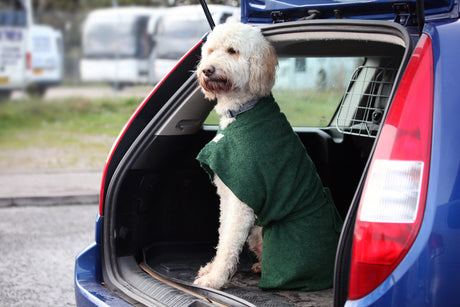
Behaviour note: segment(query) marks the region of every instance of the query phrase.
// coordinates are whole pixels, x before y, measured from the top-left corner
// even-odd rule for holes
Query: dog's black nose
[[[203,70],[202,70],[205,76],[209,77],[215,73],[215,67],[211,65],[209,65],[205,67],[204,66]]]

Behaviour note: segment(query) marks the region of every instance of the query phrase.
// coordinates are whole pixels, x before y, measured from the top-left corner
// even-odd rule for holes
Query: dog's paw
[[[263,246],[262,227],[258,226],[254,226],[252,229],[250,234],[247,240],[249,247],[249,248],[256,256],[259,261],[261,261],[262,257]]]
[[[213,266],[212,262],[209,262],[209,263],[205,265],[206,266],[200,268],[197,274],[197,277],[201,277],[210,273],[212,269],[212,264]]]
[[[200,277],[195,280],[194,283],[195,284],[215,289],[221,289],[225,284],[227,280],[223,278],[215,276],[211,275],[213,274],[209,274]]]
[[[254,266],[251,267],[251,271],[254,273],[258,273],[257,274],[261,273],[261,262],[258,262],[252,265]]]

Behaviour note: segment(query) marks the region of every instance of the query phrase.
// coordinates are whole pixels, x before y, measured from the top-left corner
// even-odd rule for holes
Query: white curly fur
[[[202,57],[197,69],[198,79],[205,97],[211,100],[217,99],[215,110],[220,116],[220,126],[223,130],[237,118],[227,117],[227,110],[237,110],[243,104],[248,101],[269,95],[275,81],[275,74],[278,61],[274,49],[257,28],[239,23],[229,23],[217,26],[209,35],[202,49]],[[255,215],[252,209],[246,204],[240,201],[219,177],[215,176],[214,180],[220,200],[220,216],[219,239],[215,258],[199,270],[195,283],[200,285],[218,289],[224,286],[234,273],[236,269],[239,256],[251,228],[255,220]],[[261,233],[259,228],[252,236],[250,248],[255,251],[260,262],[261,252]],[[256,263],[254,270],[260,270]]]

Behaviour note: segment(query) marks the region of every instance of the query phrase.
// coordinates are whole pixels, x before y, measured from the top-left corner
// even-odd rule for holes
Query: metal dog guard
[[[397,71],[397,69],[380,67],[360,66],[355,70],[345,93],[342,99],[337,116],[336,125],[337,129],[342,133],[376,138],[385,108],[388,102]]]

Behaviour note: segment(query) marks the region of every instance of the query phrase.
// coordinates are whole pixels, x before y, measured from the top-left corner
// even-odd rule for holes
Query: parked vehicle
[[[28,91],[33,94],[43,96],[45,93],[48,87],[59,85],[62,81],[63,75],[63,61],[64,57],[63,48],[63,39],[61,31],[53,29],[52,27],[45,25],[39,25],[35,24],[30,27],[28,60],[29,64],[28,75]]]
[[[162,10],[157,8],[145,7],[116,7],[95,10],[89,13],[82,26],[82,58],[80,62],[80,70],[81,80],[87,82],[103,82],[108,83],[117,88],[132,84],[145,83],[149,82],[150,55],[154,44],[151,37],[152,30],[148,27],[155,27],[155,21],[160,17]]]
[[[174,66],[180,58],[200,40],[205,33],[209,30],[209,26],[206,21],[206,18],[200,5],[193,5],[189,6],[181,6],[169,8],[164,13],[159,23],[156,37],[157,47],[154,52],[153,79],[155,83],[161,80]],[[217,5],[210,5],[209,8],[214,20],[218,23],[224,22],[238,12],[238,8],[229,6]]]
[[[460,237],[460,126],[457,116],[460,112],[458,74],[460,67],[460,36],[459,5],[456,0],[394,1],[382,0],[360,1],[326,1],[266,0],[264,6],[258,0],[242,0],[242,22],[258,24],[283,61],[298,62],[297,69],[308,71],[310,59],[320,57],[339,65],[355,67],[346,86],[337,81],[344,75],[325,66],[321,84],[312,90],[307,87],[275,88],[273,93],[310,155],[323,182],[331,191],[335,204],[345,221],[337,251],[333,290],[316,292],[259,291],[256,286],[257,277],[250,272],[251,259],[247,251],[243,251],[238,270],[229,285],[221,291],[195,286],[192,282],[199,266],[211,259],[217,239],[218,205],[215,189],[195,159],[201,148],[215,136],[217,128],[208,117],[214,105],[205,100],[199,89],[194,71],[203,41],[199,41],[141,103],[120,134],[109,155],[103,176],[95,242],[77,257],[75,271],[75,286],[77,305],[125,305],[210,306],[214,303],[235,306],[294,306],[298,305],[371,306],[456,306],[460,300],[460,249],[457,244]]]
[[[13,0],[0,3],[0,100],[9,98],[12,91],[25,88],[27,81],[27,73],[28,65],[26,56],[28,40],[29,28],[32,23],[32,9],[30,0]]]

